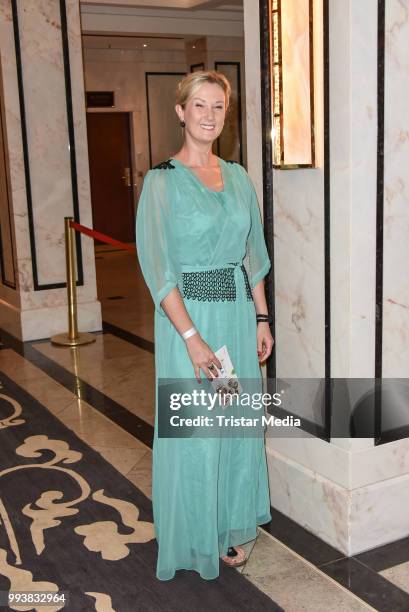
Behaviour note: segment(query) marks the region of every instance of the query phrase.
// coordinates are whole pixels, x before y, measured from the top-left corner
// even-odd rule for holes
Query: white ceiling
[[[101,6],[124,7],[147,8],[159,8],[193,10],[236,10],[242,8],[243,0],[144,0],[80,0],[81,6]]]
[[[144,36],[153,39],[157,37],[181,39],[191,39],[203,36],[224,36],[243,37],[244,29],[242,0],[152,0],[144,2],[140,0],[84,0],[81,4],[82,29],[84,34],[95,34],[109,36],[119,35],[123,37],[130,36]],[[138,48],[138,41],[125,43],[121,48]]]
[[[98,35],[83,35],[83,47],[89,49],[110,49],[133,50],[138,49],[142,50],[146,49],[165,50],[185,50],[185,38],[188,39],[190,37],[158,37],[139,35],[112,36]]]

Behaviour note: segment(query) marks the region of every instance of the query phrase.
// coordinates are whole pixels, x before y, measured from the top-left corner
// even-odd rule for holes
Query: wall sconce
[[[314,119],[313,39],[313,0],[270,0],[270,48],[272,99],[272,164],[274,168],[282,169],[311,168],[315,166]]]

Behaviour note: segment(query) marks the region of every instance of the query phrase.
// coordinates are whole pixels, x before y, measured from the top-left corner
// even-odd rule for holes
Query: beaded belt
[[[253,300],[250,284],[245,267],[241,262],[222,264],[223,267],[217,268],[212,267],[207,268],[182,265],[182,284],[181,293],[183,298],[202,301],[236,301],[237,297],[237,286],[240,281],[240,270],[245,287],[246,298],[249,302]]]
[[[244,334],[251,329],[246,321],[240,318],[241,306],[253,300],[250,284],[245,267],[241,261],[232,263],[220,264],[220,267],[210,266],[194,266],[182,265],[182,288],[180,289],[182,296],[188,299],[206,301],[235,301],[235,312],[232,318],[236,326],[241,320],[244,326],[242,333],[235,333],[234,345],[228,347],[234,365],[243,349],[240,345]],[[218,346],[212,349],[217,351]],[[240,377],[240,370],[237,375]]]

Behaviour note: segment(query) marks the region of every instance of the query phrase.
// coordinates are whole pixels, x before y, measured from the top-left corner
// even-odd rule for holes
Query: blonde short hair
[[[179,104],[183,109],[190,96],[191,98],[204,83],[213,83],[219,85],[224,92],[225,97],[226,109],[228,108],[231,94],[231,87],[227,78],[220,72],[208,70],[210,71],[197,71],[190,73],[179,82],[176,94],[176,104]]]

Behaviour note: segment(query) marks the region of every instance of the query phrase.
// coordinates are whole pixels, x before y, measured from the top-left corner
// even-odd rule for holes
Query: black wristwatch
[[[271,315],[265,314],[257,314],[256,317],[257,323],[262,322],[268,322],[270,326],[273,322],[273,318]]]

